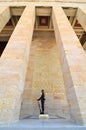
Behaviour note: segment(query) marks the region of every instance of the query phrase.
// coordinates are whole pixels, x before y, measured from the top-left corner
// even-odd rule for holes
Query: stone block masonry
[[[30,47],[32,38],[33,31],[35,18],[35,7],[33,6],[27,6],[24,11],[13,33],[10,38],[10,39],[2,56],[0,60],[0,124],[7,123],[7,124],[10,123],[18,121],[19,119],[21,104],[21,100],[22,94],[24,87],[25,79],[26,75],[27,65],[29,58]]]
[[[67,101],[66,97],[64,84],[63,77],[61,69],[60,60],[59,62],[57,46],[54,34],[54,32],[39,31],[41,32],[34,31],[32,43],[30,53],[30,58],[28,64],[27,74],[25,84],[24,91],[22,99],[21,116],[21,118],[27,117],[31,117],[31,118],[35,117],[38,118],[39,112],[39,110],[37,102],[37,98],[41,97],[40,96],[41,90],[44,89],[45,91],[45,99],[46,97],[45,104],[45,113],[49,114],[50,118],[56,118],[60,117],[65,118],[70,118],[70,116]]]
[[[59,113],[57,105],[59,105],[62,110],[62,106],[67,106],[66,97],[67,94],[67,100],[69,105],[71,118],[77,123],[82,125],[86,125],[86,103],[85,105],[86,99],[86,54],[80,44],[80,43],[63,10],[61,7],[66,7],[79,8],[75,17],[76,17],[84,29],[86,30],[85,22],[86,18],[86,9],[85,4],[69,3],[54,2],[17,2],[9,2],[0,2],[0,32],[9,20],[11,16],[10,15],[10,7],[15,7],[24,6],[25,9],[6,47],[0,59],[0,124],[7,124],[15,122],[19,120],[21,105],[22,96],[26,104],[23,106],[27,108],[27,100],[30,100],[28,107],[30,113],[34,103],[34,110],[31,111],[37,112],[36,107],[37,109],[34,99],[39,96],[39,94],[42,87],[46,87],[43,89],[47,89],[47,95],[52,94],[52,97],[48,103],[47,110],[50,110],[50,113],[56,112]],[[51,50],[55,48],[50,44],[51,41],[46,40],[46,42],[52,49],[48,51],[47,55],[47,49],[45,44],[44,37],[42,37],[43,46],[39,43],[42,42],[36,39],[32,41],[32,39],[35,17],[35,10],[34,6],[38,7],[39,6],[45,6],[49,7],[53,6],[52,17],[55,35],[57,45],[55,49],[57,51]],[[33,69],[32,63],[33,61],[29,62],[29,56],[31,43],[35,45],[31,47],[34,53],[34,48],[36,48],[36,52],[33,57],[33,55],[31,55],[35,60]],[[28,90],[32,95],[31,99],[28,95]],[[64,88],[63,81],[66,89],[66,95],[64,92]],[[61,92],[58,97],[57,90]],[[36,92],[37,86],[40,90]],[[58,74],[54,73],[59,69]],[[38,47],[35,43],[39,42]],[[28,63],[31,67],[32,68],[28,68]],[[56,108],[54,110],[53,107],[55,104]],[[42,46],[45,50],[43,53]],[[60,95],[60,94],[64,93],[64,96]],[[52,109],[48,109],[48,107],[52,107]],[[64,81],[61,77],[64,76]],[[61,105],[58,104],[61,100]],[[46,60],[49,64],[47,66]],[[58,64],[56,67],[53,65]],[[57,76],[59,77],[57,82]],[[53,101],[55,97],[55,103]],[[51,102],[54,104],[51,106]],[[25,74],[28,70],[27,75]],[[32,71],[35,72],[33,75]],[[61,66],[59,60],[60,58]],[[62,68],[62,73],[60,72]],[[45,86],[49,86],[50,90],[49,88]],[[24,95],[22,94],[24,90]],[[49,76],[49,80],[47,80],[48,78]],[[32,88],[29,87],[32,86]],[[40,58],[40,63],[39,61]],[[40,75],[41,72],[41,77]],[[52,92],[53,90],[53,95]]]
[[[81,45],[77,37],[68,20],[64,12],[61,7],[56,8],[56,6],[54,6],[52,15],[54,28],[56,40],[57,42],[59,54],[61,64],[63,72],[64,79],[66,91],[68,101],[69,105],[71,118],[78,123],[84,125],[86,125],[86,103],[85,105],[86,99],[86,54]]]

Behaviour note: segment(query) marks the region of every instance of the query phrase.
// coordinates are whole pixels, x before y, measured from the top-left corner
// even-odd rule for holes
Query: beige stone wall
[[[39,110],[37,102],[37,99],[38,97],[39,99],[41,90],[44,89],[46,94],[45,111],[45,113],[47,113],[51,116],[58,118],[58,114],[61,117],[69,117],[68,108],[65,91],[64,87],[64,83],[62,75],[61,68],[58,56],[58,52],[56,43],[55,39],[54,34],[53,32],[34,32],[34,35],[31,48],[30,59],[28,66],[28,68],[26,80],[25,90],[24,90],[22,106],[21,112],[21,116],[24,117],[28,115],[37,116],[39,115]]]
[[[78,2],[83,3],[81,2],[86,2],[86,0],[0,0],[2,2],[46,2],[44,1],[49,2],[47,1],[52,2]]]
[[[31,49],[30,60],[28,64],[28,68],[25,87],[23,95],[22,102],[21,115],[34,115],[39,113],[37,104],[36,100],[40,95],[40,90],[45,88],[46,96],[46,113],[52,114],[54,116],[58,116],[58,112],[63,118],[63,116],[67,117],[68,113],[68,106],[65,92],[63,79],[61,71],[61,67],[62,66],[67,96],[69,102],[71,117],[77,122],[81,124],[86,124],[86,104],[85,106],[86,98],[86,71],[86,55],[81,46],[75,34],[66,17],[64,13],[60,7],[55,8],[53,16],[54,26],[54,30],[56,35],[58,50],[57,49],[54,36],[48,33],[43,34],[41,39],[41,32],[40,34],[40,39],[37,34],[34,33],[34,35]],[[31,7],[27,7],[26,11],[25,11],[17,25],[1,58],[0,63],[1,67],[0,68],[0,92],[1,90],[0,97],[0,123],[9,123],[17,121],[19,119],[22,93],[24,85],[25,74],[26,70],[27,63],[27,59],[29,55],[33,29],[35,9]],[[9,14],[6,16],[9,16],[3,26],[4,26],[10,17],[9,9],[8,6],[5,10]],[[58,55],[59,50],[61,65],[60,65]],[[5,11],[4,13],[0,12],[4,16],[6,15]],[[28,16],[31,19],[27,19]],[[47,37],[45,40],[45,35]],[[3,8],[0,9],[3,10]]]

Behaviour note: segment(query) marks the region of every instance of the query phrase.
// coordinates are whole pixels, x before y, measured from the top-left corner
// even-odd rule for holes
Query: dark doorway
[[[39,25],[42,26],[48,26],[49,21],[49,17],[47,16],[40,16],[39,19]]]
[[[0,58],[7,44],[7,42],[3,41],[5,42],[0,42]]]

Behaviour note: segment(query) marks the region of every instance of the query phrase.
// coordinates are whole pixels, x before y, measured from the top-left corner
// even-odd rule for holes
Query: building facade
[[[49,114],[51,118],[54,117],[56,118],[61,117],[66,119],[70,119],[75,122],[82,125],[86,125],[86,103],[85,105],[86,99],[86,51],[85,53],[86,47],[86,0],[67,0],[61,1],[63,0],[53,1],[44,1],[40,2],[36,1],[31,2],[27,0],[6,0],[2,1],[0,0],[0,56],[1,54],[0,61],[0,124],[5,124],[17,122],[26,116],[34,118],[38,116],[39,112],[37,104],[37,99],[40,95],[40,91],[44,88],[46,97],[45,106],[45,113]]]

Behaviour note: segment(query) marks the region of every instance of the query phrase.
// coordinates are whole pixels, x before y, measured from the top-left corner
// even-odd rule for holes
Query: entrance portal
[[[45,32],[41,31],[39,32],[35,31],[33,35],[32,46],[31,45],[30,55],[30,59],[28,65],[25,88],[24,90],[22,103],[21,112],[21,117],[23,118],[27,117],[32,118],[37,117],[38,119],[39,112],[40,114],[37,102],[37,98],[41,97],[40,96],[41,90],[44,89],[45,91],[45,99],[46,97],[45,106],[45,113],[48,114],[49,114],[50,118],[60,118],[58,117],[65,118],[69,118],[68,104],[67,103],[65,91],[64,86],[63,76],[62,75],[60,63],[58,56],[58,52],[56,43],[54,33],[53,31],[49,32]]]

